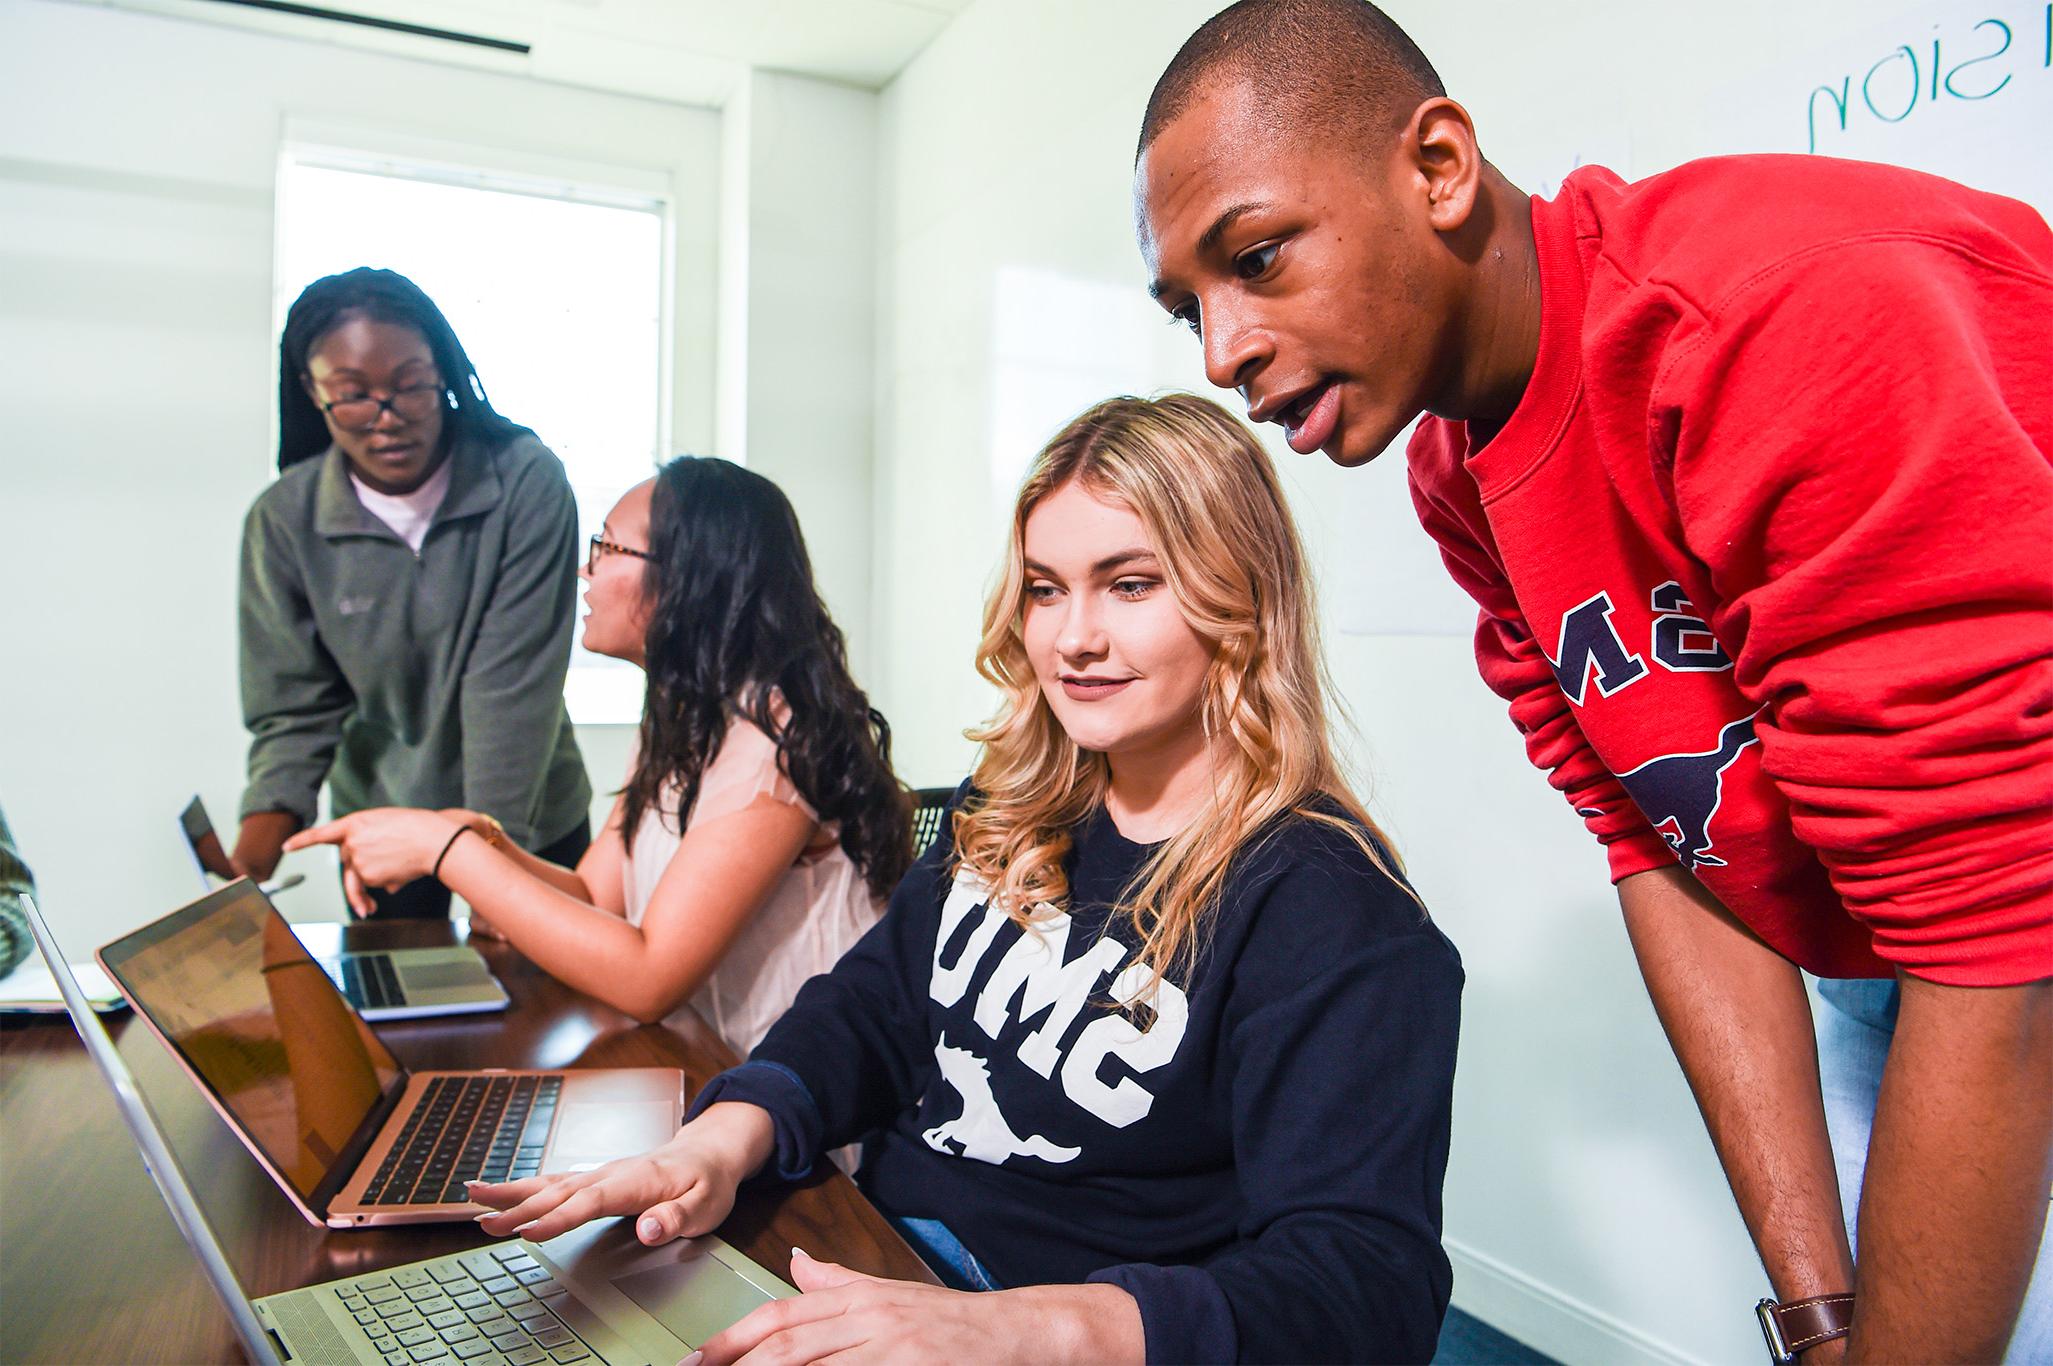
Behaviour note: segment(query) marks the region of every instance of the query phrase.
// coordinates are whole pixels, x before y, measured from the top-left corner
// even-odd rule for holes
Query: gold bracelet
[[[507,835],[501,822],[488,813],[477,813],[482,826],[473,828],[476,833],[483,837],[490,846],[502,852],[506,850],[508,842]]]

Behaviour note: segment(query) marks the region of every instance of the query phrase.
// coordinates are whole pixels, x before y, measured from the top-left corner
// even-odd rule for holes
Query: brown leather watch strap
[[[1854,1297],[1851,1293],[1832,1293],[1783,1304],[1764,1298],[1755,1308],[1773,1362],[1780,1366],[1791,1366],[1798,1354],[1815,1345],[1845,1335],[1852,1325]]]

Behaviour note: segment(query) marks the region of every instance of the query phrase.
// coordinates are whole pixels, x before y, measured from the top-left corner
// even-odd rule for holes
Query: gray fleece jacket
[[[335,449],[292,466],[256,500],[245,522],[240,579],[240,672],[244,719],[252,737],[242,813],[284,810],[311,824],[324,778],[337,816],[370,806],[467,807],[497,816],[515,841],[532,850],[566,836],[587,813],[592,792],[563,699],[575,605],[577,521],[574,500],[559,459],[529,433],[493,452],[462,442],[451,453],[451,483],[418,554],[360,504],[351,485],[345,457]]]

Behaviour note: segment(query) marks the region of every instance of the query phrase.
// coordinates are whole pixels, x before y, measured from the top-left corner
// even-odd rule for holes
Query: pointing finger
[[[358,917],[367,918],[374,914],[376,907],[367,892],[361,878],[352,866],[345,864],[343,870],[343,884],[346,899]]]
[[[284,851],[297,851],[318,844],[339,843],[347,834],[345,818],[299,832],[289,837],[282,846]]]

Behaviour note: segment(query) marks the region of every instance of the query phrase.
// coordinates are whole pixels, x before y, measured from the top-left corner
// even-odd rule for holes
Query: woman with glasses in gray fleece
[[[463,347],[438,308],[414,283],[391,271],[360,268],[313,282],[291,307],[279,346],[280,478],[257,499],[246,520],[240,574],[240,669],[244,720],[252,735],[248,778],[232,860],[238,872],[269,878],[287,837],[312,824],[324,780],[335,815],[373,806],[461,807],[489,816],[512,842],[554,863],[573,864],[589,842],[590,785],[563,699],[576,597],[576,509],[561,463],[533,434],[494,411]],[[448,890],[428,879],[374,895],[381,915],[436,919],[448,915]]]

